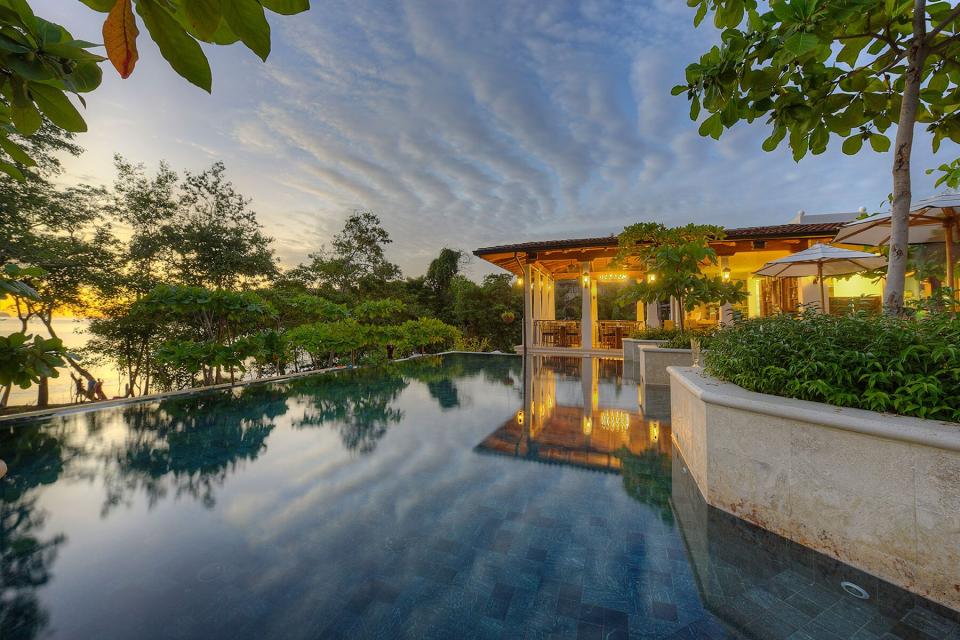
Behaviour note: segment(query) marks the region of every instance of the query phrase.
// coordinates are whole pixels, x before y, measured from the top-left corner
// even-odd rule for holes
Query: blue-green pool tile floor
[[[446,356],[402,363],[377,370],[354,371],[17,424],[0,429],[0,454],[11,470],[0,482],[0,552],[3,560],[0,626],[4,640],[203,638],[207,640],[361,638],[636,639],[671,638],[960,639],[960,615],[705,505],[670,442],[668,415],[645,416],[636,390],[617,361],[499,356]],[[868,601],[854,598],[839,587],[847,579],[869,591]]]

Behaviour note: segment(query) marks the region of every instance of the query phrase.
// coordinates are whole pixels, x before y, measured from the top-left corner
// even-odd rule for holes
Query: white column
[[[814,308],[820,310],[820,288],[818,283],[816,277],[803,277],[798,279],[798,296],[800,304],[810,305]],[[829,300],[825,299],[825,306],[829,307]]]
[[[646,305],[646,326],[649,328],[657,328],[661,326],[659,315],[658,302],[653,302]]]
[[[594,420],[598,418],[599,398],[599,360],[592,357],[583,357],[581,361],[581,380],[583,399],[583,407],[582,430],[585,435],[590,436],[595,426]]]
[[[555,295],[556,283],[553,278],[547,277],[547,290],[545,312],[545,319],[552,320],[556,320],[556,310]]]
[[[531,293],[530,283],[532,282],[532,273],[533,271],[529,265],[524,265],[523,272],[522,284],[524,295],[524,316],[523,320],[524,334],[526,338],[524,346],[525,350],[534,345],[535,343],[533,331],[534,330],[533,315],[533,297]]]
[[[530,288],[532,299],[532,315],[534,330],[534,335],[536,336],[539,326],[537,321],[542,320],[541,301],[541,291],[542,287],[541,274],[534,266],[531,270]],[[538,342],[534,342],[535,345],[540,346]]]
[[[581,262],[581,275],[579,283],[582,294],[581,327],[581,349],[592,349],[595,345],[595,337],[597,330],[597,282],[590,272],[590,262]]]

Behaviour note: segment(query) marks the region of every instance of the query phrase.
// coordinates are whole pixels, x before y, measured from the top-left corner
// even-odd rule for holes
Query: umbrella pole
[[[944,223],[946,266],[946,276],[947,286],[953,289],[955,284],[954,275],[953,238],[953,227],[952,220],[948,218]]]
[[[823,270],[822,263],[818,262],[818,278],[820,290],[820,295],[821,307],[820,312],[825,315],[827,312],[825,304],[825,295],[823,279]]]

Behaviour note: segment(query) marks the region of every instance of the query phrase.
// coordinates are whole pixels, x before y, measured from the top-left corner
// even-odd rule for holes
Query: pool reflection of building
[[[654,451],[669,456],[671,444],[668,421],[647,418],[643,413],[636,385],[622,382],[622,360],[530,355],[525,361],[523,403],[513,416],[478,445],[478,451],[534,460],[541,462],[573,465],[600,471],[621,472],[625,455]]]

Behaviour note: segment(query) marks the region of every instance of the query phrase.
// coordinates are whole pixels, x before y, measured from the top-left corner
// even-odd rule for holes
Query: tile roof
[[[828,223],[792,224],[725,229],[726,239],[737,240],[767,239],[815,236],[829,236],[835,234],[843,224],[842,222],[830,222]],[[617,235],[600,237],[556,240],[536,241],[480,248],[472,252],[478,256],[492,254],[531,251],[542,251],[571,248],[606,247],[616,247],[618,243]]]

